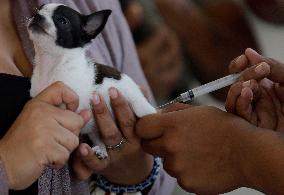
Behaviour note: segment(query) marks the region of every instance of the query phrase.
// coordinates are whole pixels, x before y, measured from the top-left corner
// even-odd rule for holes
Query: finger
[[[47,153],[48,166],[51,166],[57,169],[59,169],[63,167],[69,159],[70,153],[65,147],[55,142],[48,146],[47,145],[47,150],[46,155]]]
[[[78,114],[68,110],[63,110],[59,108],[52,108],[54,109],[53,114],[54,119],[61,125],[65,128],[69,130],[78,136],[80,132],[81,128],[83,128],[85,124],[83,117]],[[85,113],[86,115],[88,114],[86,113]],[[86,116],[89,117],[91,116]]]
[[[284,102],[284,86],[278,83],[276,83],[275,86],[275,90],[277,97],[281,100],[279,101]]]
[[[56,82],[43,91],[38,95],[39,96],[34,97],[49,104],[56,105],[54,106],[59,106],[62,104],[66,104],[68,110],[74,111],[74,113],[77,109],[79,104],[79,99],[77,94],[71,89],[63,83],[61,82]]]
[[[247,49],[245,53],[251,64],[253,65],[257,64],[261,62],[266,62],[270,67],[270,73],[268,76],[269,79],[275,82],[281,83],[284,82],[284,77],[283,79],[284,71],[284,64],[279,62],[276,60],[270,58],[266,58],[262,56],[255,51],[251,49]]]
[[[236,103],[236,113],[243,118],[250,122],[252,117],[252,106],[251,104],[253,100],[253,91],[248,87],[246,87],[242,89],[241,94],[238,99]]]
[[[165,113],[177,111],[186,109],[191,107],[193,106],[189,104],[177,103],[175,104],[173,104],[161,110],[160,109],[160,113]]]
[[[253,79],[256,80],[261,80],[268,76],[269,76],[270,72],[270,66],[265,62],[260,62],[262,63],[253,66],[245,70],[241,73],[240,81],[245,81]]]
[[[66,129],[62,128],[57,128],[53,133],[55,141],[62,146],[63,146],[70,152],[71,152],[77,148],[79,144],[79,137],[77,136],[73,133]]]
[[[225,105],[226,110],[231,113],[235,113],[236,104],[237,100],[239,97],[241,93],[242,87],[243,89],[243,83],[241,82],[239,82],[235,84],[231,86],[231,87],[228,93]]]
[[[112,108],[113,110],[119,126],[122,133],[127,140],[132,140],[134,136],[134,127],[136,123],[136,119],[135,116],[128,103],[118,91],[118,90],[114,88],[110,88],[109,91],[109,93],[111,101]]]
[[[144,151],[148,153],[153,155],[154,156],[165,157],[166,155],[166,151],[164,147],[164,142],[162,138],[157,138],[159,139],[143,140],[142,140],[141,144]]]
[[[82,148],[82,143],[76,150],[73,155],[72,158],[72,170],[74,175],[78,180],[83,181],[87,179],[91,176],[93,171],[82,161],[82,155],[80,150],[85,150],[83,149]],[[86,153],[88,154],[88,151],[86,152],[83,152],[85,156]]]
[[[152,114],[154,115],[149,115],[142,118],[136,123],[135,131],[138,136],[143,139],[152,139],[161,137],[167,129],[171,128],[171,126],[173,125],[169,124],[167,114]]]
[[[254,50],[250,48],[249,48],[245,50],[245,54],[247,58],[249,61],[250,65],[255,65],[261,63],[263,60],[263,56],[259,54],[259,53]]]
[[[107,107],[102,97],[101,98],[98,94],[94,93],[93,102],[93,111],[96,122],[96,124],[99,129],[102,139],[105,144],[110,146],[118,144],[122,139],[122,136],[115,123],[110,112]]]
[[[257,125],[262,128],[274,129],[276,128],[275,124],[277,124],[277,116],[276,114],[274,105],[273,100],[268,94],[265,90],[262,90],[261,97],[256,106],[256,111],[258,119],[258,123]]]
[[[82,118],[84,122],[84,124],[87,124],[91,118],[91,112],[88,110],[82,110],[79,114]]]
[[[272,105],[274,105],[274,112],[276,113],[278,120],[282,120],[278,118],[282,115],[282,107],[283,107],[281,102],[283,101],[278,97],[278,95],[276,89],[278,84],[276,84],[267,79],[263,79],[260,84],[264,87],[263,88],[267,93],[272,100],[272,102],[268,102]]]
[[[110,159],[109,158],[103,159],[98,159],[96,155],[94,153],[90,146],[86,144],[81,144],[79,148],[79,152],[83,163],[86,168],[85,172],[88,172],[86,171],[91,170],[97,173],[99,173],[105,169],[109,164],[110,163]]]
[[[246,56],[244,55],[242,55],[236,58],[232,61],[231,62],[229,66],[229,72],[231,73],[235,73],[240,72],[249,66],[248,60]]]
[[[284,81],[284,76],[283,78],[284,72],[284,64],[277,61],[273,59],[269,58],[264,58],[264,61],[269,65],[271,70],[270,69],[270,74],[268,76],[269,79],[275,82],[279,83],[283,83]]]

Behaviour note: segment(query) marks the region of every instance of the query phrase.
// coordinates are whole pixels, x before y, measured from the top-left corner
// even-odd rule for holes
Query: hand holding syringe
[[[162,108],[171,104],[178,103],[178,102],[183,103],[190,101],[191,101],[197,97],[207,94],[220,89],[231,85],[238,81],[240,77],[241,73],[235,73],[237,74],[232,74],[227,76],[211,82],[189,90],[184,93],[181,94],[176,98],[168,103],[161,106],[158,108]]]

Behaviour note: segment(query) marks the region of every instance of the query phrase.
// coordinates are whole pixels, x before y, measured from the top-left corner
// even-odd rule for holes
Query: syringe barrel
[[[206,94],[210,93],[217,90],[228,86],[234,83],[239,79],[240,75],[240,73],[236,74],[232,74],[214,81],[211,82],[203,85],[196,88],[192,89],[192,91],[194,95],[194,97],[197,97]]]
[[[181,100],[180,102],[185,102],[190,101],[194,99],[194,94],[192,90],[188,90],[187,92],[183,93],[179,96]]]

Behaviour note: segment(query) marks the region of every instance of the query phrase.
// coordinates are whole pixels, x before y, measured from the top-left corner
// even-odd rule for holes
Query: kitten
[[[30,96],[34,97],[51,84],[57,81],[61,81],[75,91],[79,97],[79,106],[78,111],[85,109],[91,109],[91,101],[93,92],[97,92],[103,96],[110,110],[111,109],[108,91],[109,87],[115,87],[121,92],[129,103],[137,117],[141,117],[156,112],[155,108],[150,105],[138,87],[131,78],[115,69],[110,67],[98,64],[90,63],[90,61],[86,56],[86,48],[91,42],[103,29],[111,13],[111,10],[105,10],[93,13],[89,15],[83,15],[72,9],[62,4],[47,4],[41,6],[37,14],[29,21],[28,30],[30,38],[33,42],[35,50],[35,66],[31,80],[31,87]],[[107,157],[106,147],[99,138],[99,133],[94,131],[95,121],[92,119],[81,132],[84,134],[88,134],[91,139],[98,147],[94,147],[97,155],[101,158]]]

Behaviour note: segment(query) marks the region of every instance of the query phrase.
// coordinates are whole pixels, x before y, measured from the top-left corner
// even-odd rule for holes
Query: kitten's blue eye
[[[66,18],[62,16],[63,17],[60,17],[56,20],[59,22],[64,25],[69,24],[69,20]]]

